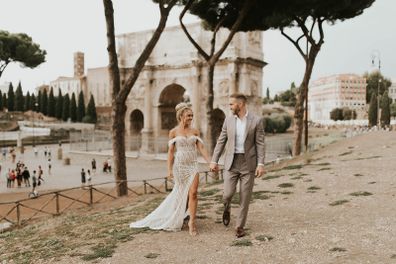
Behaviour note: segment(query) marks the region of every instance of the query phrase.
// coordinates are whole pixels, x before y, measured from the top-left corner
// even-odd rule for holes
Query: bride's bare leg
[[[197,232],[195,223],[197,207],[198,199],[197,194],[198,190],[199,180],[198,173],[195,177],[193,182],[189,190],[188,208],[190,215],[189,225],[189,229],[190,235],[194,236],[197,235]]]

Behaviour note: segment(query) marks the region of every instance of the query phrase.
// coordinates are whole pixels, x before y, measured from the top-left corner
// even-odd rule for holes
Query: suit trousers
[[[229,212],[232,198],[235,193],[237,184],[239,180],[239,186],[240,202],[239,200],[240,209],[239,214],[237,218],[236,227],[244,227],[246,222],[249,206],[255,179],[254,172],[248,170],[246,160],[244,154],[234,154],[233,162],[230,170],[226,170],[224,173],[224,187],[223,200],[225,207]]]

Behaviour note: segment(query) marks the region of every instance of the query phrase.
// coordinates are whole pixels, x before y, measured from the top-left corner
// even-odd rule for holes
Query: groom
[[[224,187],[223,200],[224,204],[223,221],[224,225],[228,226],[230,219],[230,206],[232,198],[235,192],[238,180],[240,184],[240,210],[236,224],[236,237],[242,237],[246,235],[244,228],[246,222],[255,176],[260,178],[264,173],[264,161],[265,155],[264,132],[263,123],[260,117],[248,112],[246,105],[247,99],[245,95],[237,93],[230,96],[229,103],[233,115],[226,118],[223,125],[222,130],[216,144],[210,166],[210,171],[217,171],[219,159],[225,147],[226,147],[224,163]]]

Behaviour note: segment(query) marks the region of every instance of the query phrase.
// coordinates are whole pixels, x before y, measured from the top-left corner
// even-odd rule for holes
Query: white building
[[[363,112],[366,105],[366,79],[356,74],[339,74],[320,78],[310,83],[308,95],[308,102],[309,120],[316,122],[330,120],[330,112],[335,108],[348,108]]]
[[[61,76],[54,80],[50,82],[49,87],[52,87],[53,89],[54,96],[58,96],[59,88],[61,91],[62,95],[69,94],[70,98],[74,92],[77,99],[81,90],[86,91],[86,78],[84,75],[84,53],[80,52],[76,52],[74,55],[74,77],[69,77]],[[83,94],[87,97],[89,95]]]

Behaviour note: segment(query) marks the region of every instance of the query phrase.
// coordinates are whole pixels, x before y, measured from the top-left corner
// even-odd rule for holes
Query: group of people
[[[6,182],[7,188],[21,188],[23,187],[28,188],[32,188],[32,193],[37,193],[36,188],[41,185],[44,181],[43,176],[44,172],[42,166],[38,165],[37,169],[31,171],[28,167],[22,160],[18,160],[15,165],[15,167],[4,168],[4,175]],[[5,148],[5,146],[2,150],[3,161],[6,161],[7,157],[7,153],[10,153],[11,163],[15,163],[16,157],[16,151],[14,147]],[[48,156],[48,169],[49,175],[51,170],[50,150],[47,146],[44,149],[44,155],[47,159]],[[34,152],[36,157],[38,151],[36,147],[33,147]],[[2,166],[0,164],[0,171],[2,170]]]
[[[23,183],[24,187],[32,187],[32,192],[34,192],[37,185],[40,186],[43,181],[43,171],[40,165],[37,170],[33,170],[32,174],[31,174],[29,169],[28,168],[23,162],[19,161],[16,164],[16,168],[14,169],[9,168],[8,170],[4,172],[4,175],[6,179],[7,184],[7,188],[12,188],[16,187],[21,188]],[[15,181],[16,183],[17,186],[15,186]],[[32,181],[29,180],[32,178]]]
[[[185,219],[188,219],[188,227],[190,236],[195,236],[199,233],[196,225],[197,195],[199,180],[198,174],[197,149],[208,164],[209,170],[215,172],[219,170],[218,162],[224,150],[224,183],[223,202],[224,206],[223,217],[223,225],[228,226],[231,220],[231,200],[236,191],[236,187],[239,181],[240,191],[240,208],[235,227],[235,234],[238,238],[246,235],[245,228],[255,177],[261,177],[264,173],[264,160],[265,156],[264,129],[262,119],[247,110],[247,99],[245,95],[237,93],[230,96],[229,104],[232,115],[226,118],[223,125],[211,158],[206,151],[198,130],[192,127],[193,112],[191,106],[186,103],[181,103],[176,106],[176,118],[179,124],[169,132],[168,153],[168,177],[174,180],[174,187],[172,191],[156,209],[143,219],[129,224],[133,228],[140,228],[147,227],[151,229],[175,231],[181,230]]]

